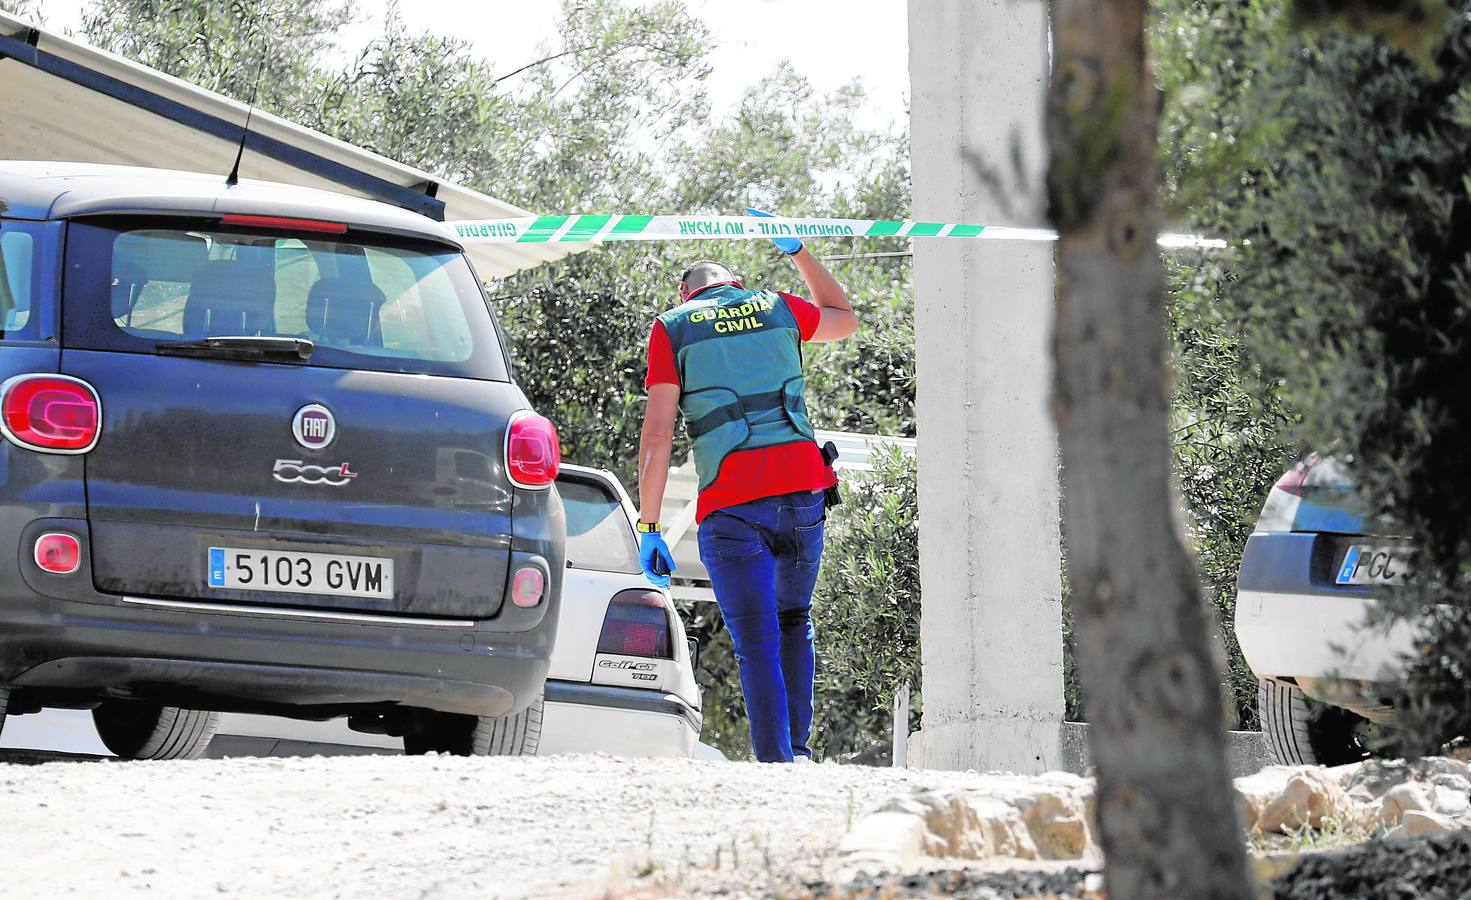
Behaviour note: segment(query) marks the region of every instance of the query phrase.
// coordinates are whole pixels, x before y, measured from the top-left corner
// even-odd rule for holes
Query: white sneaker
[[[794,756],[793,764],[804,765],[811,765],[816,763],[811,757],[798,755],[799,756]]]

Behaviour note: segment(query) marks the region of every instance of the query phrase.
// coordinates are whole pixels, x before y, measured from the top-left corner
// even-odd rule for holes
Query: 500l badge
[[[359,474],[349,470],[350,463],[345,462],[337,466],[320,466],[305,463],[301,460],[285,459],[276,459],[273,469],[273,477],[280,482],[287,483],[322,484],[332,486],[341,486],[347,484]]]

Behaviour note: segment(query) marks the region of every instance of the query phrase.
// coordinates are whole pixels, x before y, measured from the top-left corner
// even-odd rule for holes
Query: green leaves
[[[1180,469],[1208,579],[1226,592],[1236,551],[1230,533],[1234,497],[1271,473],[1266,460],[1315,448],[1346,459],[1376,516],[1393,518],[1423,548],[1422,579],[1393,608],[1410,616],[1436,605],[1437,649],[1412,663],[1413,685],[1400,704],[1412,713],[1464,694],[1463,687],[1443,684],[1471,658],[1465,613],[1471,540],[1464,511],[1471,505],[1471,477],[1462,452],[1471,436],[1466,373],[1471,362],[1471,149],[1471,3],[1297,3],[1292,24],[1267,5],[1179,0],[1166,4],[1157,33],[1164,84],[1174,87],[1167,110],[1175,206],[1193,228],[1250,242],[1180,273],[1186,288],[1176,295],[1182,425],[1201,438],[1181,445]],[[1455,708],[1419,716],[1412,729],[1428,748],[1446,728],[1471,734],[1471,704],[1457,699]],[[1435,56],[1432,70],[1400,50],[1402,26],[1417,30],[1416,47]],[[1201,427],[1214,418],[1230,424],[1223,432]],[[1194,100],[1188,90],[1205,89],[1209,100]],[[1290,27],[1304,22],[1316,26],[1305,35]],[[1338,34],[1344,24],[1370,37]],[[1215,36],[1192,46],[1188,38],[1209,33]],[[1231,401],[1233,379],[1245,392]]]
[[[867,760],[880,763],[888,759],[892,700],[896,691],[905,684],[919,685],[920,572],[918,550],[917,479],[915,459],[892,447],[875,455],[873,472],[847,478],[844,484],[844,503],[829,513],[824,560],[814,600],[814,621],[817,632],[817,704],[813,743],[824,757],[844,757],[864,753]]]

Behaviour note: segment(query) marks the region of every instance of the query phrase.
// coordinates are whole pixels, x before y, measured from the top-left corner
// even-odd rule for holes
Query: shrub
[[[1296,32],[1278,5],[1180,1],[1171,4],[1171,32],[1206,36],[1178,57],[1178,84],[1193,84],[1194,102],[1180,102],[1173,120],[1185,212],[1195,226],[1241,241],[1204,268],[1222,315],[1234,323],[1265,384],[1292,414],[1291,444],[1332,452],[1347,462],[1370,508],[1420,547],[1415,588],[1389,611],[1413,617],[1432,611],[1427,651],[1410,661],[1409,680],[1396,705],[1406,714],[1408,751],[1424,752],[1449,735],[1471,734],[1471,700],[1466,686],[1471,664],[1471,530],[1466,526],[1471,480],[1464,449],[1471,440],[1466,373],[1471,362],[1471,29],[1471,4],[1462,0],[1412,4],[1451,14],[1374,18],[1371,37]]]

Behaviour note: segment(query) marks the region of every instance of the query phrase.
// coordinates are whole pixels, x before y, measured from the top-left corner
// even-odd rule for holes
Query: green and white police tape
[[[991,240],[1056,241],[1057,233],[1048,229],[907,220],[872,220],[829,218],[769,218],[745,216],[605,215],[562,215],[446,222],[464,243],[599,243],[604,242],[732,239],[897,237],[904,238],[934,237]],[[1226,246],[1225,240],[1182,234],[1160,234],[1160,247],[1220,249]]]

